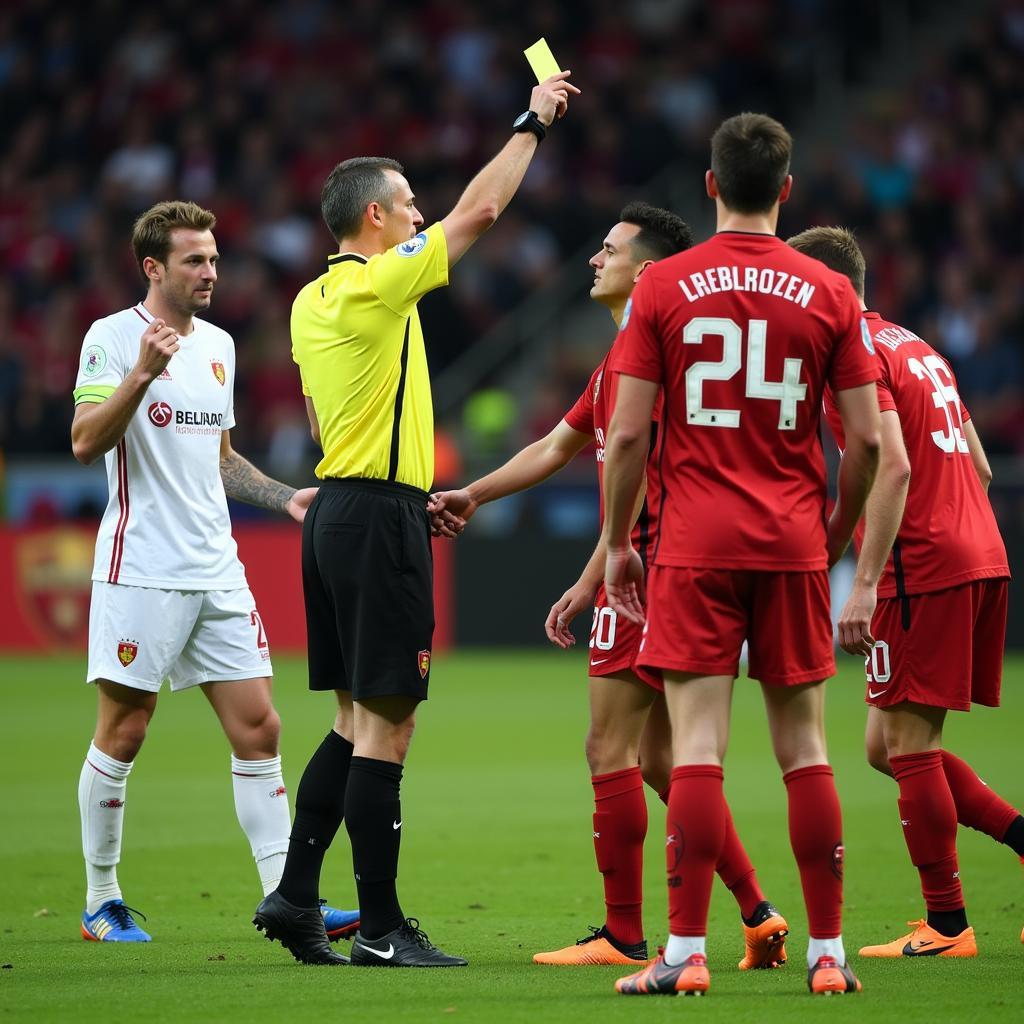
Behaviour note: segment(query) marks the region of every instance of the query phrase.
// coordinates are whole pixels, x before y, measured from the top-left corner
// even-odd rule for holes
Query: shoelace
[[[115,921],[120,928],[127,929],[135,925],[132,914],[136,914],[144,920],[147,920],[146,916],[140,911],[134,908],[129,907],[122,903],[115,903],[108,908],[107,912]]]
[[[402,928],[402,934],[414,942],[425,950],[433,950],[435,947],[430,941],[426,933],[420,928],[418,919],[412,918],[407,918]]]
[[[590,935],[577,940],[576,945],[583,945],[594,941],[602,937],[601,933],[603,929],[592,926],[587,926],[591,933]]]

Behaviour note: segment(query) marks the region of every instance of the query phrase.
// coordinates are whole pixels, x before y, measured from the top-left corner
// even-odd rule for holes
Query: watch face
[[[519,115],[515,120],[513,124],[514,127],[518,127],[525,123],[529,118],[530,114],[529,110]]]

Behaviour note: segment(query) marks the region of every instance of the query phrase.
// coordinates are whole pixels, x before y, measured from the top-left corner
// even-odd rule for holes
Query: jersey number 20
[[[719,362],[697,361],[686,370],[686,392],[687,422],[696,425],[732,428],[740,427],[741,410],[706,408],[703,404],[703,384],[705,380],[729,381],[743,368],[743,329],[731,318],[699,317],[690,321],[684,329],[683,344],[701,345],[706,336],[721,336],[723,340],[723,357]],[[778,430],[792,430],[796,429],[797,403],[806,397],[807,387],[800,379],[802,360],[798,358],[785,358],[782,381],[766,381],[766,347],[767,321],[755,319],[748,322],[745,397],[776,401],[780,403]]]

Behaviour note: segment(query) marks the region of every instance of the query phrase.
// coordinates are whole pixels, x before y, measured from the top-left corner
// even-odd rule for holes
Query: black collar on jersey
[[[368,259],[360,254],[352,253],[345,253],[332,256],[328,258],[328,267],[347,261],[354,261],[364,264],[368,264]]]
[[[734,234],[766,238],[778,238],[777,234],[765,232],[746,231],[735,229],[725,229],[716,231],[716,235],[727,234]]]

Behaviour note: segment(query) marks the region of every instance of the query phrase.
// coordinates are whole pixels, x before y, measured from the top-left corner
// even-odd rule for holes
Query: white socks
[[[670,935],[666,944],[664,954],[664,960],[667,965],[678,966],[695,953],[705,954],[705,947],[706,937],[680,936]]]
[[[839,966],[844,966],[846,962],[846,956],[842,936],[833,938],[821,939],[810,938],[808,947],[807,958],[809,968],[813,967],[820,956],[829,956],[835,959]]]
[[[80,777],[78,793],[82,830],[82,844],[87,876],[87,913],[94,914],[105,901],[122,898],[115,870],[120,858],[126,786],[126,781],[132,767],[132,762],[119,762],[101,751],[91,743]]]
[[[671,966],[678,966],[694,953],[705,953],[705,937],[686,937],[670,935],[665,947],[664,956],[665,963]],[[823,939],[810,938],[807,955],[808,967],[813,967],[820,956],[829,956],[834,958],[839,966],[846,965],[846,955],[841,935],[835,938]]]
[[[264,760],[245,761],[232,755],[231,767],[235,806],[239,822],[249,841],[265,896],[276,889],[282,875],[288,846],[291,823],[286,789],[283,781],[280,756]]]

